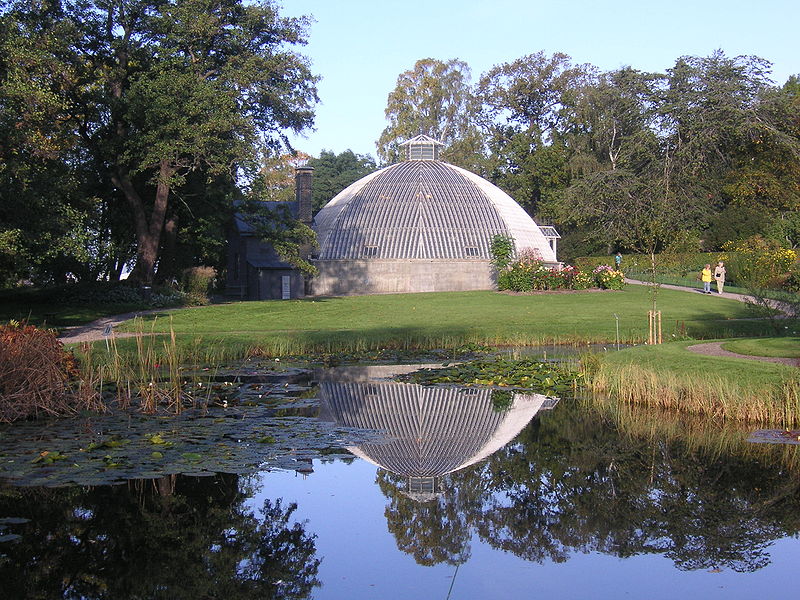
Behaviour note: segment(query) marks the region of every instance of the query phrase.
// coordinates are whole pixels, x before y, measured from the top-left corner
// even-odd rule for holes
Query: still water
[[[782,598],[792,594],[800,550],[800,466],[795,447],[746,443],[748,430],[659,413],[619,410],[605,402],[563,398],[560,402],[533,394],[512,394],[461,388],[430,388],[387,381],[391,370],[362,368],[317,372],[295,396],[300,405],[260,414],[258,431],[241,413],[223,423],[222,408],[211,421],[225,427],[221,439],[204,429],[202,452],[180,452],[192,466],[158,478],[149,463],[147,479],[129,474],[110,485],[63,485],[58,469],[74,468],[96,481],[72,449],[36,477],[6,467],[9,484],[0,490],[0,598],[443,598],[726,598]],[[126,458],[109,444],[95,460],[104,474],[125,470]],[[0,431],[0,457],[10,465],[15,443],[8,429]],[[228,465],[228,473],[209,474],[202,461],[216,452],[212,465]],[[243,423],[240,438],[232,439],[229,423]]]

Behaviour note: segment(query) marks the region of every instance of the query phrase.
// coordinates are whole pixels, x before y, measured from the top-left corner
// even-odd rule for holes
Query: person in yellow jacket
[[[713,279],[712,272],[710,264],[706,264],[701,273],[701,280],[703,283],[703,293],[707,294],[711,294],[711,283]]]

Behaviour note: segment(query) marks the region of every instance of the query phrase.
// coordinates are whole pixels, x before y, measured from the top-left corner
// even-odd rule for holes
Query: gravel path
[[[722,348],[723,342],[709,342],[688,346],[687,350],[703,355],[719,357],[727,357],[745,359],[782,364],[793,366],[800,367],[800,359],[796,358],[789,358],[767,357],[745,355],[731,352]]]
[[[113,327],[118,324],[131,319],[148,314],[165,312],[166,308],[149,310],[126,313],[102,318],[82,326],[72,327],[65,329],[58,339],[66,344],[97,341],[106,338],[105,334],[113,332]],[[113,337],[134,337],[137,333],[113,333]]]
[[[800,367],[800,359],[792,358],[764,357],[738,354],[722,349],[723,342],[710,342],[692,345],[687,347],[687,350],[700,354],[710,356],[727,357],[745,359],[782,364]],[[716,292],[712,292],[711,296],[731,299],[742,302],[747,302],[749,297],[743,294],[724,292],[721,295]],[[666,284],[661,284],[662,288],[688,292],[702,293],[702,289]],[[647,285],[649,283],[635,280],[626,279],[626,283]],[[782,309],[781,303],[775,301],[773,307],[778,310]]]

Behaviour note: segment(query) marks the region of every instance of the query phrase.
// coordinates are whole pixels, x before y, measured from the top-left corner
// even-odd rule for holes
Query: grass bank
[[[800,372],[796,367],[733,358],[698,355],[685,349],[694,342],[677,342],[658,346],[645,346],[627,349],[602,356],[589,377],[591,391],[610,395],[621,403],[640,404],[670,411],[696,413],[724,420],[731,419],[757,423],[768,423],[789,428],[800,426]]]
[[[201,343],[250,348],[267,355],[366,350],[378,348],[448,348],[471,344],[498,346],[516,345],[611,343],[617,339],[617,316],[620,342],[639,342],[646,338],[649,294],[645,286],[629,286],[621,291],[594,291],[529,295],[513,295],[486,291],[321,298],[292,301],[243,302],[195,308],[171,313],[170,319],[151,315],[145,327],[164,334],[172,327],[182,345]],[[665,336],[669,338],[707,338],[760,335],[764,324],[749,319],[748,308],[737,301],[663,289],[659,294],[659,307],[662,312]],[[120,330],[131,330],[136,326],[128,324]]]
[[[751,356],[771,357],[800,358],[800,337],[794,336],[793,337],[765,338],[733,340],[725,342],[722,347],[726,350],[739,354]]]

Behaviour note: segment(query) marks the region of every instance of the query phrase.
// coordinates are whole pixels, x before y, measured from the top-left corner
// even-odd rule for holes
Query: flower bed
[[[619,290],[624,286],[624,274],[608,265],[601,265],[590,271],[582,270],[574,266],[567,265],[562,268],[545,266],[540,259],[522,254],[517,260],[509,262],[505,267],[498,272],[498,289],[519,292],[560,290],[584,290],[592,288]]]

